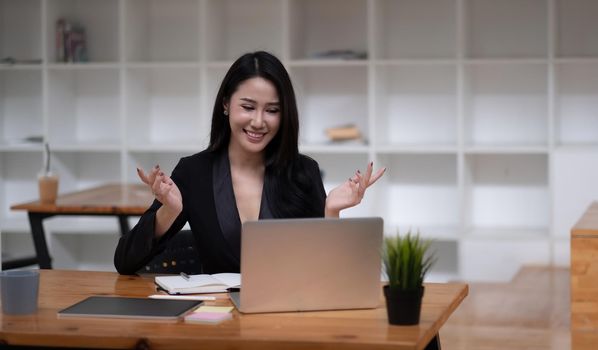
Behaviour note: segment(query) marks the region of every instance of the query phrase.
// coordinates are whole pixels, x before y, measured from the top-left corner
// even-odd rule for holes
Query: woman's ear
[[[223,114],[227,116],[229,115],[229,106],[228,102],[224,101],[226,102],[223,102]]]

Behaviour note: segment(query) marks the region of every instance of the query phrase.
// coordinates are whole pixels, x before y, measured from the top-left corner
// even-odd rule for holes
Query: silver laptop
[[[373,308],[378,306],[382,290],[380,281],[381,271],[381,251],[383,236],[383,219],[377,218],[317,219],[287,219],[252,221],[243,224],[241,238],[241,288],[239,292],[231,292],[229,296],[239,311],[246,313]]]

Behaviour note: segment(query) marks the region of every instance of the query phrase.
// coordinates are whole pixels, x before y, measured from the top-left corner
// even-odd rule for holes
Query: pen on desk
[[[184,279],[188,281],[190,278],[191,277],[184,272],[180,272],[180,274]]]
[[[216,297],[212,296],[178,296],[168,295],[156,294],[154,295],[149,295],[148,297],[152,299],[158,299],[179,300],[205,300],[212,301],[217,299]]]

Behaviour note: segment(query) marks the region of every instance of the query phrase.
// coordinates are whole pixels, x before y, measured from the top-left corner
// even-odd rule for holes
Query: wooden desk
[[[583,214],[575,225],[571,230],[571,270],[570,274],[571,282],[571,330],[598,330],[598,259],[596,258],[598,255],[598,202],[593,202]]]
[[[14,267],[24,266],[38,263],[41,269],[51,269],[52,265],[45,238],[43,219],[59,215],[98,216],[114,216],[118,217],[121,234],[129,232],[128,217],[142,215],[152,202],[153,196],[145,184],[109,184],[86,190],[60,195],[57,199],[56,204],[42,204],[38,201],[30,202],[11,206],[11,210],[27,210],[32,236],[35,247],[36,257],[24,259]]]
[[[0,343],[12,345],[84,347],[105,348],[189,349],[346,349],[424,349],[434,338],[440,328],[469,292],[466,284],[427,284],[424,298],[420,326],[390,326],[387,321],[386,311],[382,301],[380,308],[369,310],[358,310],[244,315],[234,312],[233,319],[217,325],[205,325],[117,319],[83,318],[57,318],[57,311],[92,295],[111,295],[143,297],[156,293],[152,277],[121,276],[116,273],[54,270],[40,270],[39,313],[28,316],[16,316],[0,315]],[[205,305],[230,305],[230,300],[207,301]]]

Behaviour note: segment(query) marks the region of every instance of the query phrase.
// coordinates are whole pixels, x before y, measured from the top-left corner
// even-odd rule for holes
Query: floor
[[[480,350],[509,349],[526,349],[583,350],[598,349],[598,332],[577,332],[572,335],[569,329],[570,315],[569,268],[525,267],[508,283],[493,284],[487,283],[470,284],[470,294],[441,330],[440,337],[443,350],[473,349]]]

